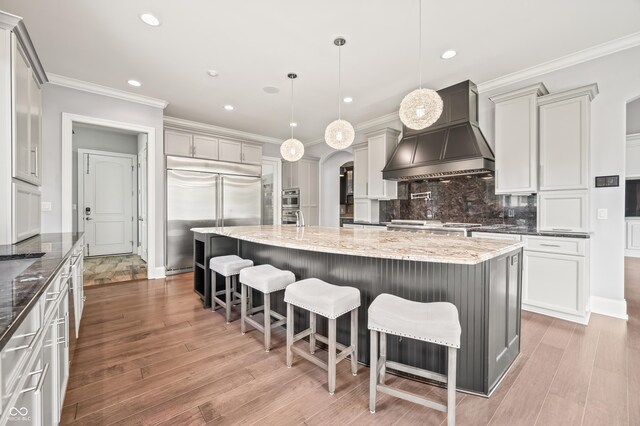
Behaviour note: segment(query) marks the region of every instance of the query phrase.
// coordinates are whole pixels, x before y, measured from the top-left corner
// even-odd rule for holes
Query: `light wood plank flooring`
[[[227,326],[221,314],[203,310],[192,289],[191,274],[155,281],[141,281],[95,287],[86,290],[87,300],[78,347],[72,368],[63,414],[63,424],[83,425],[132,424],[192,425],[213,424],[305,424],[309,425],[346,424],[447,424],[444,414],[384,395],[379,398],[377,413],[372,416],[368,410],[368,369],[361,366],[357,377],[350,376],[348,363],[340,363],[335,396],[329,396],[326,390],[326,372],[298,358],[290,370],[284,364],[284,332],[279,332],[273,337],[275,348],[268,354],[263,351],[261,334],[251,332],[242,337],[237,320]],[[488,399],[458,393],[457,420],[458,425],[581,425],[617,425],[640,424],[640,259],[627,259],[627,299],[630,318],[628,322],[594,314],[588,327],[523,312],[521,354],[496,392]],[[407,390],[446,401],[446,390],[394,377],[389,380]]]

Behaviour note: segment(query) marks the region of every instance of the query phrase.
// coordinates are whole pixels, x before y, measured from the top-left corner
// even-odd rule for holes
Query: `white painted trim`
[[[387,124],[392,121],[399,120],[399,113],[396,109],[396,111],[389,113],[385,115],[362,122],[353,125],[355,132],[362,132],[374,127],[382,125]],[[305,144],[305,147],[307,147],[319,144],[325,142],[324,137],[313,140]]]
[[[14,15],[4,11],[0,10],[0,28],[5,29],[11,31],[15,28],[22,19],[21,17]]]
[[[161,279],[166,277],[166,270],[164,266],[160,266],[162,267],[155,267],[153,273],[153,278],[156,279]]]
[[[640,258],[640,250],[636,249],[629,249],[625,248],[625,257],[631,257]]]
[[[626,136],[626,140],[627,144],[632,144],[637,145],[635,144],[640,144],[640,133],[636,133],[632,134],[627,134]]]
[[[48,79],[51,84],[96,94],[124,100],[162,109],[166,108],[168,104],[167,101],[133,93],[100,85],[55,74],[47,73]]]
[[[591,296],[591,311],[594,313],[600,314],[617,318],[628,320],[626,300],[617,300],[606,298],[599,297],[595,296]]]
[[[528,95],[544,96],[549,94],[548,90],[542,81],[533,85],[528,86],[523,88],[496,95],[489,98],[492,102],[497,103],[508,101],[517,98]]]
[[[62,141],[61,154],[62,190],[61,206],[62,212],[62,232],[72,232],[72,138],[73,122],[128,130],[140,133],[147,133],[148,137],[148,159],[147,164],[148,202],[148,275],[148,279],[165,278],[164,266],[156,268],[156,240],[163,236],[156,236],[156,210],[155,206],[156,200],[156,150],[162,151],[162,146],[157,145],[163,138],[157,139],[156,128],[92,117],[73,114],[62,112]]]
[[[574,315],[566,313],[561,312],[553,309],[548,309],[538,306],[530,305],[522,302],[522,310],[561,319],[564,320],[577,323],[584,325],[587,325],[589,322],[591,311],[587,311],[584,316]]]
[[[276,174],[276,182],[274,186],[274,195],[275,199],[274,214],[274,225],[280,225],[282,220],[281,216],[282,188],[282,159],[279,157],[262,156],[262,161],[265,162],[265,161],[275,165],[277,173]]]
[[[539,107],[547,104],[552,103],[558,102],[582,96],[588,96],[591,102],[599,93],[598,83],[594,83],[592,84],[572,89],[554,93],[539,97],[537,101]]]
[[[550,61],[512,73],[478,84],[477,88],[480,93],[487,92],[517,83],[525,80],[592,60],[611,54],[638,46],[640,45],[640,32],[636,32],[623,37],[606,42]]]
[[[174,117],[164,116],[164,124],[165,128],[194,132],[200,132],[208,135],[212,135],[238,139],[247,141],[267,143],[279,145],[284,141],[280,139],[248,132],[222,127],[210,124],[202,123]]]

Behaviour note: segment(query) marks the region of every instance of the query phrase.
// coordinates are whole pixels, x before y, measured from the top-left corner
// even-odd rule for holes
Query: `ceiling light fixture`
[[[437,121],[442,113],[443,107],[443,103],[442,99],[438,93],[432,89],[422,88],[422,22],[422,0],[419,0],[419,62],[419,88],[406,95],[400,105],[399,116],[404,125],[413,130],[421,130],[427,128]]]
[[[349,103],[353,102],[353,98],[351,97],[346,97],[342,100],[344,101],[342,102]]]
[[[217,77],[219,75],[218,71],[217,71],[213,69],[209,69],[208,71],[207,69],[207,74],[211,77]]]
[[[335,149],[345,149],[351,145],[355,137],[355,131],[352,125],[347,121],[341,119],[341,48],[346,42],[345,38],[339,37],[334,40],[334,44],[338,47],[338,111],[338,119],[328,125],[325,131],[325,142],[331,147]]]
[[[234,110],[234,106],[230,105],[225,105],[224,108],[225,110],[230,111]]]
[[[293,162],[300,160],[304,154],[304,146],[300,140],[294,138],[294,132],[293,130],[295,126],[290,125],[291,131],[291,137],[283,142],[280,148],[281,154],[284,160],[288,161]],[[290,123],[295,123],[293,119],[294,108],[293,99],[293,81],[297,78],[297,74],[293,73],[289,73],[287,76],[291,81],[291,118]]]
[[[442,59],[450,59],[456,56],[457,54],[458,53],[454,50],[446,50],[441,56]]]
[[[264,92],[270,94],[274,94],[279,92],[279,88],[272,86],[267,86],[263,88],[263,90]]]
[[[150,26],[156,27],[160,25],[160,21],[157,17],[150,13],[144,13],[139,16],[142,21],[146,24]]]
[[[141,85],[142,84],[138,81],[133,79],[129,79],[131,80],[128,80],[128,84],[135,87],[140,87]]]

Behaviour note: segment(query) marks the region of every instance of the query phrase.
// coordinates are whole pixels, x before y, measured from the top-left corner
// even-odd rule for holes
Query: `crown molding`
[[[597,83],[594,83],[589,85],[576,88],[560,92],[554,93],[538,98],[538,105],[544,105],[552,102],[556,102],[569,99],[575,98],[581,96],[587,96],[590,102],[598,95],[599,91]]]
[[[18,25],[18,23],[22,21],[21,17],[8,13],[0,10],[0,28],[5,29],[11,31]]]
[[[395,120],[399,120],[398,110],[393,112],[376,118],[361,122],[354,125],[354,131],[359,132],[365,131],[371,128],[385,124]],[[323,136],[305,144],[304,143],[305,147],[316,145],[325,141]]]
[[[48,82],[46,73],[41,63],[28,32],[21,17],[2,11],[0,11],[0,28],[13,32],[16,37],[17,42],[19,43],[27,57],[28,60],[40,85]]]
[[[570,54],[532,67],[509,74],[478,84],[477,87],[479,92],[487,92],[504,87],[532,78],[558,70],[569,67],[592,60],[611,54],[638,46],[640,45],[640,31],[626,36]]]
[[[167,107],[168,103],[167,101],[112,88],[55,74],[48,73],[48,80],[51,84],[87,92],[110,97],[149,106],[163,109]]]
[[[174,129],[208,134],[256,142],[275,144],[280,145],[282,140],[275,138],[243,131],[188,120],[169,116],[164,116],[164,126]]]
[[[492,102],[497,103],[507,101],[524,96],[531,95],[541,96],[548,95],[549,93],[545,85],[541,82],[526,87],[497,95],[493,96],[489,98]]]
[[[640,133],[636,133],[632,134],[627,134],[626,136],[626,140],[627,144],[632,145],[640,145]]]

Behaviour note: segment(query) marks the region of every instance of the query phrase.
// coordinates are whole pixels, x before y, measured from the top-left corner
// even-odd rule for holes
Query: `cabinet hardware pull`
[[[17,347],[12,348],[4,349],[5,352],[12,352],[21,350],[25,350],[32,351],[35,344],[39,339],[40,334],[45,330],[41,328],[35,332],[35,336],[28,345],[17,346]],[[33,335],[31,332],[24,336],[29,336]]]
[[[556,244],[548,244],[542,243],[539,245],[549,247],[561,247],[560,245]]]
[[[42,374],[41,375],[35,387],[24,389],[20,391],[20,394],[36,391],[36,393],[39,393],[42,389],[43,384],[49,368],[49,363],[47,363],[41,370],[35,371],[28,374],[30,376],[38,374]]]
[[[65,347],[69,347],[69,312],[66,312],[65,315],[65,340],[66,342]]]
[[[15,339],[29,337],[33,336],[37,334],[37,331],[33,332],[19,335],[15,335],[11,338]]]

